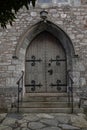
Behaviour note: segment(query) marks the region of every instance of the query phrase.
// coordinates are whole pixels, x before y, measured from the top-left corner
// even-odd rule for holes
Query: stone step
[[[70,108],[20,108],[19,111],[21,113],[68,113],[68,114],[72,113],[72,109]],[[74,108],[73,113],[82,113],[83,111],[83,109],[79,108],[81,109],[77,108]],[[17,112],[17,108],[13,108],[10,112]]]
[[[24,102],[21,104],[20,102],[20,107],[27,108],[67,108],[68,106],[68,102],[26,102],[28,101]],[[75,103],[74,102],[74,107],[78,107],[79,106]],[[70,103],[70,105],[71,105],[71,104]]]
[[[20,112],[24,112],[35,113],[71,113],[71,109],[69,108],[31,108],[33,109],[29,108],[20,108]]]
[[[25,93],[26,98],[27,96],[32,97],[32,96],[35,97],[33,96],[37,97],[36,96],[40,97],[41,96],[45,96],[50,97],[48,96],[53,97],[62,97],[60,96],[64,97],[68,95],[67,93]]]
[[[25,112],[26,113],[71,113],[72,111],[72,107],[71,109],[72,104],[70,107],[68,105],[68,94],[66,93],[26,93],[24,96],[22,103],[20,101],[19,107],[19,111],[23,113]],[[78,113],[83,111],[82,110],[78,108],[78,104],[76,103],[73,104],[74,106],[74,113]],[[17,108],[13,108],[12,110],[13,112],[16,111],[17,113]]]
[[[62,101],[60,102],[68,101],[67,93],[26,93],[23,99],[23,101],[27,101],[36,102],[34,101],[39,102],[51,102],[49,101],[53,102],[57,102]]]
[[[36,102],[51,102],[49,101],[54,102],[66,102],[64,101],[68,102],[68,97],[25,97],[24,96],[23,101]]]

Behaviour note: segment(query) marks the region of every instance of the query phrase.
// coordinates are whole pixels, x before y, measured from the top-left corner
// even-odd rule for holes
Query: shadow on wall
[[[6,104],[4,95],[0,95],[0,113],[6,113],[7,111],[7,104]]]

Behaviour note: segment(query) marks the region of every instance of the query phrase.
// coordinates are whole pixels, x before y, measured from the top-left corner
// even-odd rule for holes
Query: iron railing
[[[67,91],[68,93],[68,106],[71,107],[71,113],[73,113],[73,108],[74,110],[73,105],[73,82],[74,84],[72,76],[70,69],[67,73],[68,85]]]
[[[24,75],[24,71],[22,71],[22,75],[21,76],[17,82],[18,88],[18,92],[17,105],[17,111],[19,114],[19,106],[21,102],[22,104],[23,92],[23,83]]]

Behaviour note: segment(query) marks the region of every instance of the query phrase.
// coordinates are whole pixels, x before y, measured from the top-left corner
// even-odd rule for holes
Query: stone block
[[[15,66],[11,65],[9,67],[8,65],[8,70],[16,71],[15,70]]]
[[[49,9],[49,13],[53,13],[51,14],[57,13],[57,10],[55,9]]]
[[[82,86],[86,85],[86,79],[84,78],[80,78],[80,85]]]
[[[69,123],[70,119],[70,116],[65,114],[60,114],[56,115],[55,119],[60,123],[64,123],[65,124]]]
[[[37,12],[31,12],[31,14],[30,12],[31,16],[36,17],[37,16]]]
[[[4,113],[0,114],[0,123],[4,120],[7,114],[8,113]]]
[[[77,62],[73,64],[73,68],[74,70],[79,72],[84,71],[85,71],[85,67],[83,63],[80,61]]]
[[[40,122],[45,124],[48,125],[53,126],[57,126],[58,125],[58,121],[54,119],[41,119]]]
[[[79,86],[80,73],[81,72],[73,72],[73,80],[75,85]]]
[[[59,126],[64,130],[80,130],[80,128],[70,125],[66,124],[60,124]]]
[[[75,39],[75,35],[73,34],[70,35],[71,39]]]
[[[83,38],[85,36],[83,34],[79,34],[75,37],[79,38]]]
[[[8,126],[2,125],[0,125],[0,130],[12,130],[12,128]]]
[[[58,127],[50,127],[50,126],[41,129],[41,130],[61,130],[61,128]],[[39,130],[40,130],[40,129]]]
[[[32,129],[33,130],[40,129],[44,127],[45,127],[45,125],[39,122],[31,122],[28,124],[28,128]]]
[[[87,123],[86,119],[82,116],[79,115],[77,116],[72,115],[71,120],[72,125],[82,128],[86,128],[87,130]]]
[[[59,14],[58,13],[51,15],[56,18],[60,17],[59,16]]]

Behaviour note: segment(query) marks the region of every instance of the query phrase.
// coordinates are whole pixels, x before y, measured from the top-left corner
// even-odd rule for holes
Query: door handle
[[[53,70],[51,69],[49,70],[48,71],[49,75],[52,75],[53,74]]]

